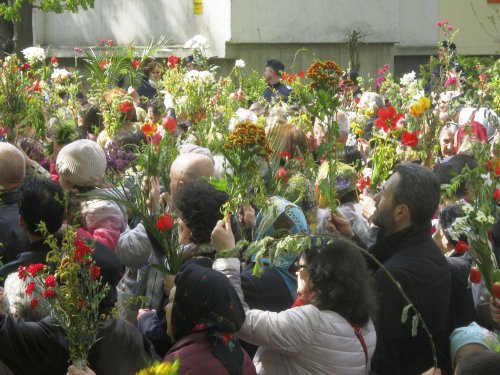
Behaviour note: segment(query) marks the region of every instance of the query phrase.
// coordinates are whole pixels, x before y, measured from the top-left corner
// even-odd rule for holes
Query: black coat
[[[43,239],[29,244],[29,251],[25,251],[20,253],[15,260],[0,267],[0,285],[4,285],[5,280],[10,273],[17,272],[20,265],[25,266],[32,264],[39,263],[46,264],[47,253],[50,251],[50,247],[46,244],[45,244]]]
[[[444,345],[447,339],[450,292],[451,285],[449,268],[445,258],[431,238],[431,230],[430,226],[412,226],[388,236],[374,244],[370,251],[389,271],[393,275],[422,316],[433,337],[439,362],[441,362]],[[374,322],[377,334],[377,346],[372,361],[372,368],[376,373],[385,375],[398,374],[410,375],[423,373],[433,365],[431,348],[428,337],[419,322],[416,336],[412,336],[412,321],[414,314],[410,310],[405,324],[401,323],[403,310],[407,303],[402,297],[394,284],[383,270],[373,265],[375,286],[378,296],[379,312]]]
[[[19,223],[18,191],[7,191],[9,192],[0,193],[0,245],[0,254],[3,264],[13,261],[22,250],[26,249],[29,243],[26,235]]]
[[[48,317],[39,322],[26,322],[21,319],[13,318],[0,313],[0,359],[17,375],[51,375],[66,374],[68,366],[69,354],[67,340],[63,329],[57,325]],[[141,369],[147,366],[152,359],[150,346],[137,329],[129,323],[120,319],[107,319],[99,333],[99,339],[89,352],[89,365],[98,375],[132,375]]]

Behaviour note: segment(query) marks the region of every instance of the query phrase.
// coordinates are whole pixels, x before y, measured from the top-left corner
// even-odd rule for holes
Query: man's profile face
[[[275,71],[271,68],[269,67],[265,67],[264,72],[264,77],[267,83],[271,83],[272,80],[276,75]]]
[[[374,197],[376,204],[376,209],[374,213],[372,218],[372,222],[376,225],[380,227],[390,231],[394,226],[394,206],[393,201],[394,191],[396,190],[400,180],[400,177],[398,173],[394,173],[384,184],[381,191]]]

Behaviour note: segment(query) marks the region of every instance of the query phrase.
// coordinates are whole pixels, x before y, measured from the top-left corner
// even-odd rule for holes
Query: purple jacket
[[[192,375],[205,375],[209,374],[216,375],[227,375],[229,373],[222,363],[214,356],[208,338],[204,332],[199,332],[187,336],[176,342],[167,354],[165,360],[172,362],[178,357],[180,361],[180,373]],[[244,375],[256,375],[256,371],[251,359],[243,348],[244,356]]]

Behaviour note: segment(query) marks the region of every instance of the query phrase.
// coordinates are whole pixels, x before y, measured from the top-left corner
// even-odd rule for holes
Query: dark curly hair
[[[364,257],[354,244],[348,240],[337,237],[321,236],[312,236],[311,241],[312,247],[305,252],[308,273],[314,295],[313,303],[320,309],[334,311],[352,323],[362,326],[366,324],[376,311],[376,298],[370,275]]]
[[[180,217],[191,231],[191,243],[198,244],[210,243],[211,234],[218,221],[224,217],[221,211],[222,205],[227,202],[229,197],[225,192],[218,190],[212,185],[204,179],[196,179],[183,185],[181,189],[175,194],[174,205],[179,212]]]

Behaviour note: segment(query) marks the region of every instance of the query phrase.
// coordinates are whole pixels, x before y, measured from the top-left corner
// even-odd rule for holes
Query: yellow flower
[[[180,363],[178,358],[173,362],[155,362],[151,367],[144,369],[140,370],[136,375],[177,375],[178,373]]]
[[[430,103],[431,105],[430,99],[424,96],[422,97],[420,97],[418,101],[422,107],[426,110],[430,108]]]
[[[410,114],[416,117],[420,116],[425,110],[423,104],[419,101],[412,104],[411,104],[409,108]]]
[[[363,130],[360,128],[356,128],[354,131],[355,134],[361,137],[363,136]]]

